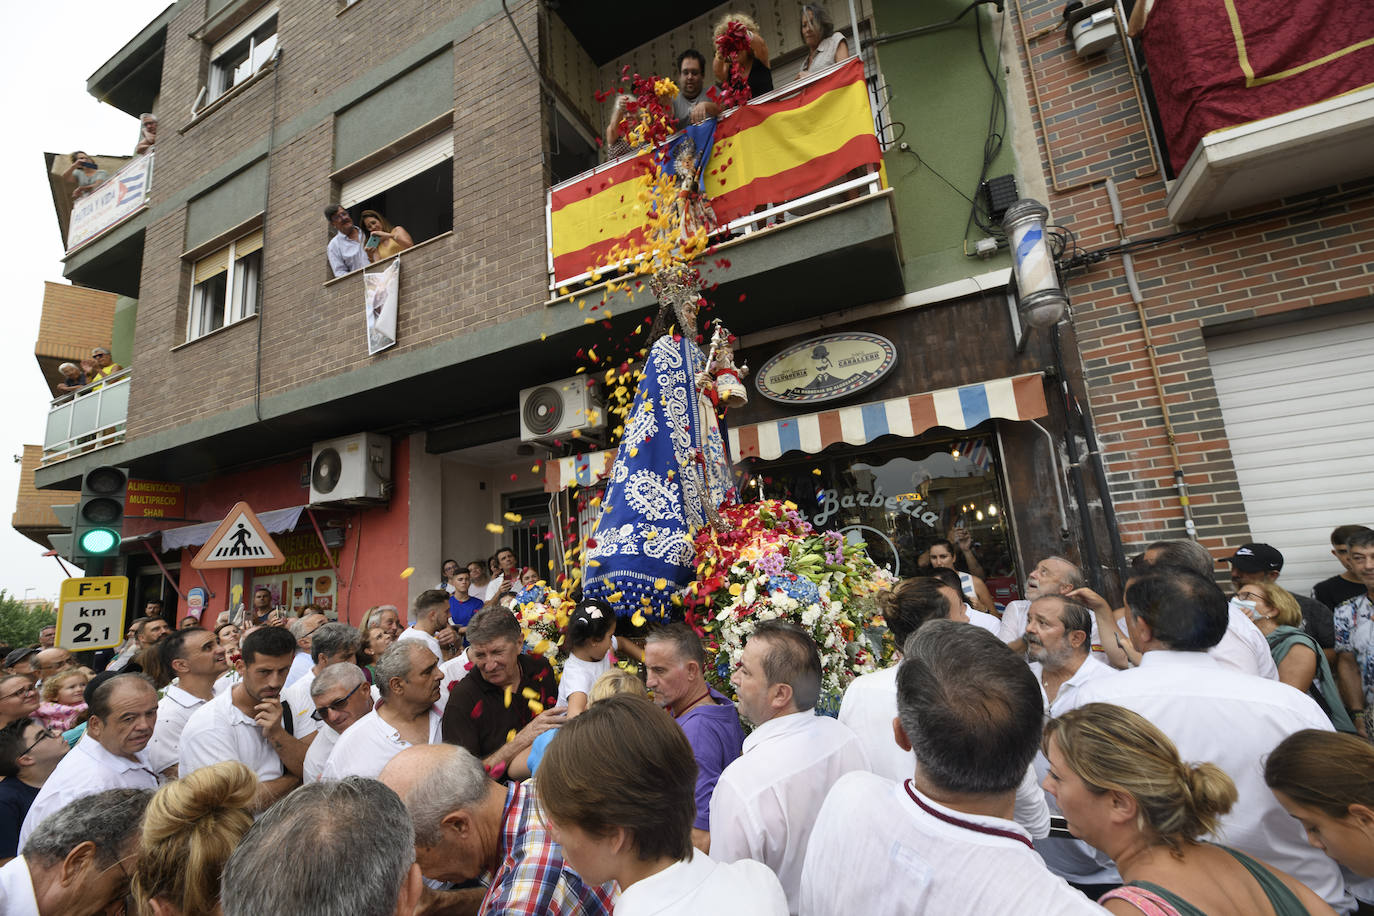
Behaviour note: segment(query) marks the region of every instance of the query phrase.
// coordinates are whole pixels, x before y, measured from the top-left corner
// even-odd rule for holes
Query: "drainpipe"
[[[1074,413],[1063,363],[1059,330],[1057,324],[1050,331],[1057,380],[1065,415],[1065,442],[1069,464],[1069,475],[1077,504],[1082,534],[1081,545],[1083,562],[1091,587],[1100,594],[1104,591],[1101,563],[1095,539],[1087,492],[1082,471],[1083,461],[1079,457],[1076,433],[1072,426]]]
[[[1128,288],[1137,312],[1152,377],[1159,403],[1173,468],[1173,478],[1183,512],[1186,531],[1189,538],[1196,541],[1198,537],[1174,430],[1172,426],[1149,324],[1147,320],[1143,304],[1143,296],[1137,283],[1132,256],[1129,250],[1121,253]],[[1109,177],[1105,182],[1115,226],[1122,244],[1128,243],[1128,238],[1124,230],[1124,220],[1115,184]]]

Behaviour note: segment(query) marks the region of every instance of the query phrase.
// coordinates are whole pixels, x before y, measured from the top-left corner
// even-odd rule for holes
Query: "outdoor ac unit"
[[[520,394],[521,441],[543,441],[568,437],[575,431],[584,434],[603,429],[607,424],[597,385],[582,374],[574,377],[523,390]]]
[[[313,444],[310,477],[310,501],[312,505],[355,501],[372,502],[385,501],[391,493],[391,442],[388,437],[371,433],[358,433]]]

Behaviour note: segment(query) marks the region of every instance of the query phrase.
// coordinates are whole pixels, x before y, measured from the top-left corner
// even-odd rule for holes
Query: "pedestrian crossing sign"
[[[247,502],[241,501],[232,508],[192,561],[191,566],[197,569],[213,569],[280,565],[285,562],[285,557]]]

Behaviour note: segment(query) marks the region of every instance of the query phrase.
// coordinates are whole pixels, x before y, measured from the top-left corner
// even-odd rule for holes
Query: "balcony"
[[[46,467],[72,457],[123,442],[128,410],[130,370],[126,369],[74,392],[53,400],[46,427],[40,467]]]
[[[1374,158],[1368,154],[1374,147],[1374,88],[1370,88],[1203,136],[1168,193],[1167,204],[1170,221],[1177,224],[1340,184],[1374,175]]]

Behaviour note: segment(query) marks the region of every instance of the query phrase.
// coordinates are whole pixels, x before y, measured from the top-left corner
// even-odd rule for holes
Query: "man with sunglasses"
[[[39,720],[29,718],[18,721],[0,730],[0,861],[17,856],[19,829],[40,789],[69,749],[58,730],[49,731]]]
[[[151,681],[141,674],[100,675],[87,685],[85,696],[89,711],[86,734],[71,752],[60,761],[37,795],[20,831],[20,848],[43,820],[74,801],[107,789],[157,789],[158,781],[145,752],[156,722],[158,695]]]
[[[327,622],[315,629],[310,637],[310,656],[314,663],[301,677],[283,689],[282,698],[289,707],[293,717],[293,734],[299,740],[306,741],[320,729],[320,720],[314,717],[315,706],[311,699],[311,688],[315,679],[329,667],[341,663],[355,662],[361,639],[358,629],[342,622]]]
[[[394,642],[374,665],[374,676],[381,694],[381,703],[340,737],[322,773],[322,779],[339,780],[349,776],[361,776],[375,779],[387,762],[404,748],[415,745],[441,743],[443,715],[435,708],[444,674],[438,669],[439,661],[424,644],[416,640]]]
[[[141,821],[153,792],[149,789],[124,789],[97,791],[78,802],[67,805],[39,823],[22,847],[22,855],[0,868],[0,911],[9,916],[59,916],[63,914],[124,913],[132,874],[138,860]]]
[[[317,675],[310,685],[310,694],[313,710],[308,716],[316,725],[315,738],[307,752],[303,767],[303,782],[308,784],[319,780],[330,755],[343,733],[355,723],[373,710],[374,697],[362,669],[355,664],[339,663],[330,666]]]

